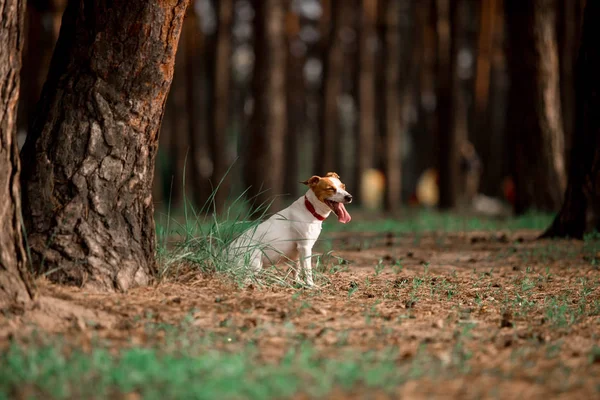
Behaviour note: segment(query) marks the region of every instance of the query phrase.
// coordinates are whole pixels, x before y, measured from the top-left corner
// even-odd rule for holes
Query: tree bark
[[[22,158],[25,162],[22,177],[24,215],[35,268],[40,272],[50,272],[49,277],[55,281],[106,291],[125,290],[135,285],[148,284],[156,267],[155,257],[155,232],[151,191],[159,128],[173,74],[175,55],[188,0],[164,2],[143,0],[91,1],[71,0],[67,6],[38,113],[22,152]]]
[[[597,112],[600,108],[600,99],[598,95],[600,88],[600,78],[598,74],[600,67],[600,51],[597,45],[597,39],[600,32],[598,21],[600,17],[600,3],[593,1],[587,1],[584,13],[581,44],[575,70],[576,83],[575,92],[575,127],[569,172],[569,179],[564,202],[560,211],[551,225],[541,237],[562,237],[583,238],[585,233],[594,230],[600,231],[600,116]]]
[[[19,76],[24,37],[23,32],[25,5],[25,0],[0,0],[0,70],[0,200],[0,227],[0,297],[0,311],[16,306],[21,307],[29,302],[33,297],[33,287],[27,267],[27,260],[21,227],[21,208],[19,174],[20,168],[16,135],[17,106],[19,90]]]
[[[558,57],[555,28],[556,12],[556,0],[537,0],[533,1],[505,0],[508,34],[508,61],[511,84],[509,93],[508,116],[508,126],[513,152],[512,174],[516,189],[515,212],[520,214],[530,209],[552,212],[560,209],[566,181],[564,161],[564,138],[560,102]]]
[[[376,87],[375,83],[376,61],[376,34],[375,23],[377,18],[378,0],[362,0],[362,23],[360,27],[358,86],[359,118],[359,130],[357,144],[357,152],[356,175],[357,183],[355,192],[362,193],[362,176],[365,171],[374,167],[375,145],[375,139],[377,135],[377,127],[375,115],[376,105]]]
[[[252,201],[258,206],[271,204],[273,209],[279,210],[281,203],[280,196],[283,190],[284,145],[286,122],[285,57],[284,0],[263,0],[255,3],[255,58],[254,73],[251,86],[254,102],[254,107],[250,122],[250,129],[248,141],[248,156],[245,161],[245,184],[249,187],[248,194]]]

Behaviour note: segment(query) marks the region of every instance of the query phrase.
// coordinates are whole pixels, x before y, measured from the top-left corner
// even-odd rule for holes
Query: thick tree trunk
[[[0,0],[0,70],[0,200],[0,227],[0,297],[0,312],[10,307],[23,306],[33,298],[32,284],[27,267],[27,257],[24,246],[21,225],[21,208],[19,174],[20,168],[16,138],[17,105],[19,90],[19,74],[21,66],[21,55],[23,47],[23,29],[25,10],[25,0]]]
[[[231,38],[231,28],[233,20],[233,0],[220,0],[216,2],[217,19],[218,18],[213,61],[211,66],[213,70],[211,74],[214,79],[212,90],[212,97],[209,102],[210,109],[209,114],[209,134],[213,164],[213,172],[211,178],[212,184],[215,189],[221,182],[221,185],[213,198],[217,212],[223,210],[228,195],[232,177],[226,174],[232,160],[228,146],[228,142],[230,114],[229,112],[231,55],[232,51]]]
[[[402,148],[403,136],[407,125],[403,115],[403,101],[408,98],[407,91],[409,84],[407,77],[410,73],[410,66],[413,35],[414,3],[410,1],[385,0],[382,5],[381,13],[384,17],[384,32],[383,37],[385,49],[382,53],[385,79],[383,112],[384,118],[384,164],[386,180],[385,209],[389,211],[395,211],[401,206],[402,192]]]
[[[44,87],[39,111],[22,152],[22,158],[25,162],[22,177],[24,214],[35,268],[39,271],[52,271],[49,275],[52,280],[106,291],[121,290],[148,283],[155,269],[155,232],[151,190],[159,127],[172,78],[176,49],[188,1],[161,2],[144,0],[112,1],[72,1],[67,6],[47,81]]]
[[[252,88],[254,107],[250,123],[247,154],[252,156],[246,158],[244,171],[246,184],[249,188],[248,193],[256,206],[272,204],[272,209],[279,210],[281,203],[280,196],[283,190],[284,146],[286,123],[285,62],[286,57],[284,24],[285,0],[265,0],[255,3],[255,61]]]
[[[376,63],[376,35],[375,24],[377,16],[378,0],[362,0],[362,23],[360,28],[358,85],[359,119],[359,128],[357,146],[356,176],[357,184],[354,189],[356,193],[362,193],[362,175],[367,169],[374,168],[375,148],[375,139],[377,135],[377,127],[375,115],[376,105],[376,87],[375,83]]]
[[[508,129],[511,136],[514,160],[512,175],[515,182],[516,192],[515,211],[520,214],[530,209],[536,209],[542,211],[555,211],[560,208],[566,181],[564,161],[564,138],[560,102],[558,57],[555,28],[556,12],[556,0],[536,0],[532,1],[506,0],[505,5],[509,40],[508,63],[511,82],[508,109]]]
[[[564,202],[560,211],[553,223],[542,237],[565,237],[582,238],[585,233],[594,230],[600,231],[600,116],[597,112],[600,108],[600,98],[597,94],[600,90],[600,77],[597,73],[600,69],[600,51],[597,45],[597,39],[600,33],[600,26],[597,22],[600,18],[600,3],[593,1],[587,1],[584,13],[581,44],[575,70],[576,83],[575,96],[576,100],[575,113],[575,127],[569,172],[569,179]]]

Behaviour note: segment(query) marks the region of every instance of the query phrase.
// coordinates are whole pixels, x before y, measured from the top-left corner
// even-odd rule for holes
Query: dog
[[[322,227],[322,222],[333,212],[341,223],[347,223],[352,220],[344,205],[352,202],[352,195],[348,193],[338,174],[334,172],[328,172],[324,177],[314,176],[300,183],[309,186],[307,192],[288,207],[277,213],[255,227],[248,230],[234,240],[230,246],[231,251],[235,252],[238,259],[245,257],[248,264],[254,273],[259,272],[264,264],[269,263],[273,265],[283,261],[295,264],[295,280],[299,283],[304,283],[310,287],[314,287],[311,262],[312,249],[320,234]],[[305,282],[300,281],[300,271],[304,274]]]

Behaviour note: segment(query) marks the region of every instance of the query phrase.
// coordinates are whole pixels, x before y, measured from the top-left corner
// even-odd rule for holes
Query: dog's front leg
[[[303,272],[305,277],[305,281],[308,286],[314,286],[314,281],[313,281],[311,261],[312,253],[312,248],[309,246],[298,246],[299,256],[299,267],[296,273],[296,280],[299,281],[298,273],[300,268],[301,268]]]

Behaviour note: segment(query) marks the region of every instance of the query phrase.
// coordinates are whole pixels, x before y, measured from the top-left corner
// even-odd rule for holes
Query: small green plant
[[[545,315],[550,324],[555,327],[561,328],[565,328],[570,326],[575,323],[576,319],[575,313],[571,309],[568,304],[565,298],[560,298],[553,296],[547,302],[545,309]]]
[[[378,276],[385,268],[385,266],[383,262],[383,259],[380,258],[375,266],[375,275]]]
[[[349,286],[348,293],[348,298],[352,297],[352,296],[359,288],[359,284],[354,281],[351,281]]]

